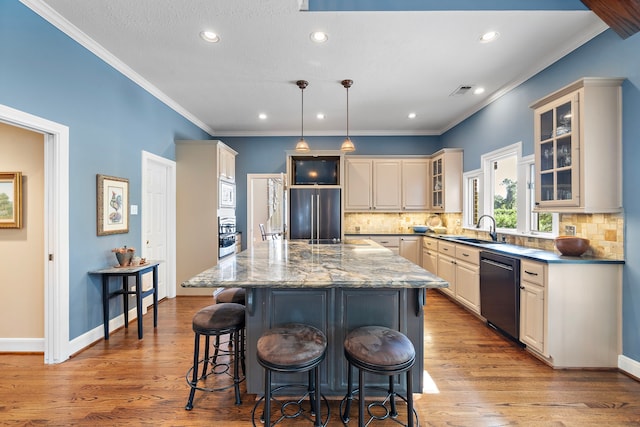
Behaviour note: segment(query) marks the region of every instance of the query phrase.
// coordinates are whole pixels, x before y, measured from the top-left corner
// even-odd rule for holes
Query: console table
[[[158,274],[157,269],[160,261],[150,261],[140,266],[112,267],[98,270],[90,271],[89,274],[100,274],[102,277],[102,296],[103,308],[104,334],[105,340],[109,340],[109,300],[114,297],[121,295],[123,296],[124,313],[124,326],[128,329],[128,295],[135,295],[136,299],[138,334],[139,339],[143,339],[142,306],[143,298],[153,294],[154,323],[154,327],[157,327],[157,313],[158,294],[157,290],[158,282]],[[150,271],[153,273],[153,287],[145,291],[142,290],[142,275]],[[122,288],[114,291],[109,291],[109,279],[112,277],[120,277],[122,280]],[[135,289],[130,291],[128,278],[133,276]]]

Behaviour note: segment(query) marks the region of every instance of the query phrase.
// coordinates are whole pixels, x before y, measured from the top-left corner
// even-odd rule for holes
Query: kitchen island
[[[370,240],[348,240],[338,244],[309,244],[305,241],[270,240],[257,243],[252,249],[240,253],[197,275],[182,284],[183,287],[242,287],[247,289],[246,312],[247,393],[261,394],[263,390],[263,370],[256,360],[256,343],[262,332],[274,326],[289,322],[301,322],[317,327],[327,334],[328,344],[327,358],[323,361],[321,382],[325,395],[340,396],[346,392],[347,371],[343,351],[343,339],[350,330],[365,325],[381,325],[401,331],[413,342],[416,353],[416,363],[413,369],[414,393],[422,390],[424,364],[423,343],[423,326],[426,289],[448,287],[447,282]],[[274,383],[305,382],[307,374],[300,374],[299,378],[274,376]],[[387,382],[386,377],[379,377],[378,385],[384,386]],[[400,380],[398,389],[404,392],[405,384]]]

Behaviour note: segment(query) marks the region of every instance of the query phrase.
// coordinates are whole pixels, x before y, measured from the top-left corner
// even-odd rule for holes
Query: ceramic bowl
[[[428,226],[424,225],[415,225],[411,227],[415,233],[423,233],[427,231],[428,230]]]
[[[586,252],[589,247],[589,240],[587,239],[574,236],[558,236],[555,240],[555,245],[558,250],[562,255],[569,256],[580,256]]]

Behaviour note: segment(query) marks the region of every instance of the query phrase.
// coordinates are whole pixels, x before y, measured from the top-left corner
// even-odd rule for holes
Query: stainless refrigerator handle
[[[311,236],[310,234],[311,243],[313,243],[314,235],[314,214],[314,204],[313,195],[311,195],[311,202],[310,219],[311,225],[310,223],[311,229]]]
[[[320,203],[320,199],[319,194],[316,194],[317,206],[316,214],[317,216],[317,220],[316,225],[317,223],[316,232],[316,239],[317,237],[319,243],[320,236],[320,232],[319,234],[320,228],[320,223],[321,225],[320,218],[320,210],[321,212]]]

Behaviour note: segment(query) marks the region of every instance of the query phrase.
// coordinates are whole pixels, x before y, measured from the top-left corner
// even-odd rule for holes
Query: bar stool
[[[186,374],[186,380],[191,389],[188,401],[184,409],[189,410],[193,409],[193,400],[196,390],[209,392],[220,391],[233,387],[235,391],[235,401],[237,405],[241,404],[239,385],[245,378],[244,345],[245,319],[245,309],[244,305],[233,303],[223,303],[208,306],[200,310],[193,316],[192,327],[195,334],[194,354],[193,365]],[[219,335],[232,334],[234,342],[233,351],[221,351],[216,347],[214,356],[209,357],[209,342],[211,335],[219,339]],[[233,363],[232,383],[216,386],[215,381],[222,375],[232,376],[228,373],[231,363]],[[204,357],[200,360],[200,339],[201,335],[205,336],[205,344]],[[228,363],[218,363],[218,356],[229,356]],[[243,375],[239,375],[239,362],[241,362]],[[202,375],[198,377],[200,364],[202,364]],[[211,370],[207,373],[209,365],[211,363]],[[214,375],[208,383],[208,378]]]
[[[226,288],[215,296],[216,303],[235,303],[245,305],[246,294],[246,290],[243,288]]]
[[[314,422],[314,426],[326,426],[329,420],[330,410],[327,399],[321,394],[320,375],[320,365],[326,356],[327,342],[325,334],[315,327],[297,323],[291,323],[270,329],[261,335],[257,343],[257,361],[265,368],[264,395],[256,403],[252,411],[252,423],[256,427],[255,413],[261,401],[264,401],[264,407],[260,422],[270,427],[275,425],[285,419],[297,418],[301,416],[306,419]],[[271,400],[278,401],[274,396],[278,392],[292,388],[306,388],[304,394],[298,399],[281,402],[280,410],[281,414],[276,422],[271,425]],[[308,385],[288,384],[272,388],[271,380],[272,372],[293,373],[308,372]],[[302,405],[308,396],[310,405],[310,417],[306,412]],[[326,418],[323,424],[321,409],[321,398],[326,408]]]
[[[344,425],[350,421],[349,412],[354,395],[358,394],[359,403],[358,418],[360,427],[367,426],[374,420],[383,420],[390,417],[399,424],[406,426],[413,427],[415,415],[416,426],[419,426],[419,420],[413,406],[411,369],[415,361],[415,350],[413,344],[404,334],[389,328],[378,326],[364,326],[351,331],[344,340],[344,353],[348,363],[348,387],[347,392],[340,405],[341,418]],[[389,384],[387,389],[370,386],[366,388],[385,390],[388,395],[381,401],[375,401],[367,406],[368,421],[365,422],[365,372],[381,375],[389,376]],[[394,376],[406,373],[407,390],[405,398],[394,391]],[[403,424],[397,419],[396,396],[407,404],[407,414],[408,424]],[[358,388],[354,390],[352,383],[352,366],[359,370]],[[373,413],[376,408],[382,415]]]

